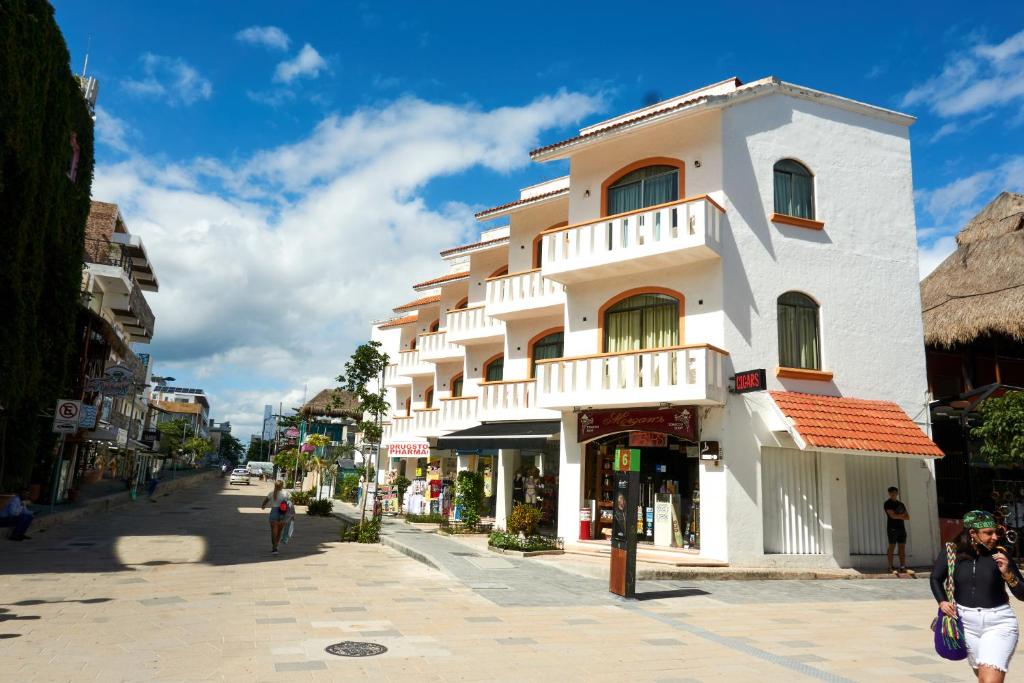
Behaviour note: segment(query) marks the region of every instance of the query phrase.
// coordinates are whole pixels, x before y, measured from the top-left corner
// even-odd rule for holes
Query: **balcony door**
[[[604,323],[604,350],[608,353],[670,347],[680,345],[680,301],[674,297],[659,293],[646,293],[631,296],[610,306],[605,312]]]
[[[648,207],[675,201],[679,199],[679,168],[667,165],[651,165],[629,172],[607,188],[607,214],[613,215],[637,210]]]

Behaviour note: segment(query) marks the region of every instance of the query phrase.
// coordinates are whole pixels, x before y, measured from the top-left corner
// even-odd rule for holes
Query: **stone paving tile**
[[[465,621],[472,623],[501,623],[503,620],[497,617],[489,616],[475,616],[471,617],[465,617]]]
[[[965,679],[963,679],[941,673],[931,673],[927,674],[911,674],[910,677],[916,679],[924,681],[928,683],[956,683]]]
[[[656,646],[668,646],[681,645],[682,643],[680,640],[671,638],[656,638],[654,639],[645,639],[643,642]]]
[[[791,641],[778,641],[778,644],[794,648],[806,648],[815,647],[815,643],[807,641],[801,640],[793,640]]]
[[[310,671],[323,670],[327,668],[325,663],[321,661],[310,661],[306,662],[283,662],[274,664],[275,670],[279,672]]]
[[[498,644],[505,645],[527,645],[536,644],[537,641],[532,638],[526,637],[508,637],[506,638],[495,639]]]
[[[292,617],[281,617],[279,618],[260,618],[255,620],[255,623],[260,624],[274,624],[297,623],[296,618]]]

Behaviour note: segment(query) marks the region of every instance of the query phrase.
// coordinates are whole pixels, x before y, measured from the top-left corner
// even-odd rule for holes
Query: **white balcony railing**
[[[397,363],[387,365],[385,372],[385,378],[384,382],[385,386],[389,387],[410,386],[412,380],[407,376],[398,374],[399,366]]]
[[[421,360],[429,362],[458,359],[464,357],[464,347],[448,342],[446,330],[420,334],[418,338],[418,347]]]
[[[484,305],[448,311],[446,315],[447,338],[448,342],[458,344],[476,344],[503,340],[505,332],[505,323],[486,314]]]
[[[417,436],[424,437],[440,435],[442,424],[441,418],[443,413],[440,408],[423,409],[413,410],[414,416],[414,424],[412,428],[412,433]]]
[[[526,379],[480,383],[481,394],[479,412],[482,420],[537,419],[556,419],[560,417],[559,411],[538,408],[536,397],[536,379]]]
[[[565,285],[542,277],[540,268],[533,270],[488,278],[486,282],[485,311],[490,316],[504,320],[561,311],[565,304]]]
[[[413,431],[414,420],[413,416],[392,416],[389,424],[383,425],[382,439],[382,443],[388,443],[393,440],[405,437],[412,435]]]
[[[708,196],[700,196],[552,230],[542,237],[542,273],[545,278],[564,283],[573,283],[597,278],[720,258],[721,226],[724,210]]]
[[[685,403],[707,405],[722,405],[726,398],[726,381],[723,375],[723,360],[728,353],[710,345],[694,345],[659,349],[601,354],[592,356],[537,361],[537,404],[543,408],[565,409],[577,406],[602,407],[633,406],[651,406],[666,403]]]
[[[418,350],[401,350],[398,355],[398,365],[397,374],[409,377],[431,375],[434,373],[434,366],[422,360]]]
[[[456,397],[440,399],[441,407],[441,426],[446,431],[468,428],[478,423],[479,401],[475,395],[471,397]]]

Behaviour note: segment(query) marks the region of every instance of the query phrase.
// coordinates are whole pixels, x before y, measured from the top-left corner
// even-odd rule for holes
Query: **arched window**
[[[681,336],[680,299],[669,294],[657,292],[637,293],[620,300],[604,310],[603,324],[604,336],[604,352],[627,351],[669,347],[679,345]]]
[[[409,344],[409,350],[414,350],[416,349],[417,341],[417,336],[416,338],[415,336],[410,339]]]
[[[486,362],[484,368],[484,377],[485,381],[503,381],[503,369],[504,359],[503,355],[499,354]]]
[[[465,297],[459,301],[455,304],[451,310],[458,310],[467,308],[468,304],[468,297]]]
[[[533,267],[534,269],[542,267],[543,236],[544,235],[539,235],[534,239],[533,248]]]
[[[449,383],[450,389],[450,396],[453,398],[457,398],[462,396],[463,388],[463,373],[460,372],[453,376]]]
[[[791,159],[784,159],[777,162],[774,167],[774,213],[783,214],[812,220],[815,218],[813,177],[809,170],[802,164]]]
[[[433,388],[427,388],[424,393],[424,408],[429,410],[432,406],[434,392]]]
[[[508,274],[508,266],[506,265],[499,268],[495,271],[489,276],[491,278],[503,276]]]
[[[679,200],[679,169],[673,166],[663,165],[650,165],[632,171],[619,178],[607,188],[607,214],[612,215]]]
[[[437,332],[439,329],[439,320],[435,320],[430,324],[429,329],[430,332]]]
[[[779,297],[777,318],[779,341],[779,362],[781,367],[821,370],[820,351],[819,307],[816,302],[806,295],[798,292],[786,292]]]
[[[536,377],[536,365],[538,360],[542,360],[562,357],[564,348],[564,333],[561,329],[545,335],[533,342],[530,352],[531,354],[531,372],[530,377]]]

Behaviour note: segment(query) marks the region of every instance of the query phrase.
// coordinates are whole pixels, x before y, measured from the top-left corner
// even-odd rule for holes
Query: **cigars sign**
[[[584,411],[579,414],[577,439],[578,443],[606,435],[619,432],[638,431],[672,435],[691,442],[696,442],[696,410],[692,407],[677,407],[666,408]]]

